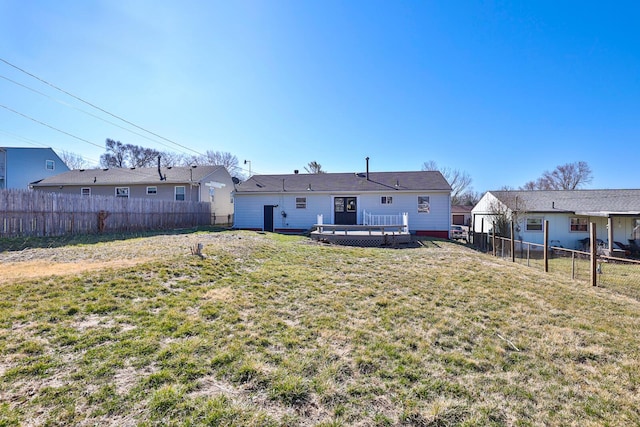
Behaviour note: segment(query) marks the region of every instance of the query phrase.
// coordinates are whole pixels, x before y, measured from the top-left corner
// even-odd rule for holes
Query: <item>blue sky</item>
[[[61,133],[0,107],[0,146],[47,146],[79,154],[97,163],[106,139],[194,155],[208,150],[233,152],[241,162],[250,159],[253,173],[290,173],[316,160],[329,172],[363,171],[367,155],[373,171],[419,170],[425,160],[469,173],[474,190],[479,192],[508,186],[516,188],[563,163],[587,161],[595,177],[589,188],[640,188],[637,160],[640,137],[640,2],[543,1],[513,2],[491,1],[150,1],[128,0],[38,1],[0,0],[0,58],[104,109],[180,145],[147,134],[85,105],[0,61],[0,104],[75,136]],[[84,114],[80,109],[129,129],[134,133]]]

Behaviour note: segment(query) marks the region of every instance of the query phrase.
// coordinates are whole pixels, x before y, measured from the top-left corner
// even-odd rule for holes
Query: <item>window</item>
[[[430,205],[429,196],[418,196],[418,213],[430,213]]]
[[[337,196],[334,200],[334,212],[338,213],[343,212],[344,212],[344,198],[338,197]]]
[[[392,204],[393,198],[392,196],[381,196],[381,204]]]
[[[634,222],[634,227],[632,231],[632,236],[634,240],[639,239],[640,239],[640,219],[635,219]]]
[[[146,194],[149,195],[156,195],[157,193],[157,187],[155,186],[150,186],[146,187]]]
[[[45,166],[46,170],[54,170],[55,168],[55,162],[52,160],[46,160],[45,162]]]
[[[306,209],[306,197],[296,197],[296,209]]]
[[[121,197],[128,198],[129,196],[129,188],[127,187],[116,187],[115,189],[115,193],[116,197]]]
[[[588,218],[573,217],[571,218],[570,219],[570,231],[575,232],[584,232],[588,231]]]
[[[356,198],[347,198],[347,212],[355,212],[356,210]]]
[[[542,231],[543,227],[543,219],[541,218],[527,218],[526,223],[526,231]]]
[[[184,201],[186,192],[185,186],[176,186],[175,189],[175,200],[178,201]]]
[[[85,188],[81,188],[81,195],[84,196],[91,196],[91,188],[87,188],[89,187]]]

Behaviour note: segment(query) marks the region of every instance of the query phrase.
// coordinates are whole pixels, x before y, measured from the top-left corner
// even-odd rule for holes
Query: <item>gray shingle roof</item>
[[[640,212],[640,189],[624,189],[622,190],[570,190],[528,191],[494,191],[490,192],[511,210],[525,210],[529,212],[558,212],[567,211],[577,213],[591,214],[607,212],[612,213],[625,213],[634,214]]]
[[[370,172],[368,181],[365,173],[333,173],[311,174],[263,175],[255,175],[246,181],[237,185],[237,193],[257,193],[313,191],[334,191],[358,193],[363,192],[374,192],[396,190],[403,191],[452,191],[450,186],[439,171],[417,171],[415,172]]]
[[[33,184],[34,187],[65,185],[122,185],[176,183],[181,183],[198,182],[205,178],[212,173],[223,166],[198,166],[196,167],[181,167],[161,168],[162,175],[166,176],[166,180],[161,181],[157,168],[121,168],[99,169],[75,170],[66,172],[44,179]]]

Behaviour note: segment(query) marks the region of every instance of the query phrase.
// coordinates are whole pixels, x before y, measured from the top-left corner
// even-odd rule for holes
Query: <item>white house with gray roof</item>
[[[489,232],[498,214],[502,213],[515,220],[515,238],[523,241],[542,244],[544,240],[543,227],[544,221],[549,220],[549,240],[554,241],[554,245],[572,249],[582,249],[580,241],[589,237],[589,225],[592,221],[596,224],[597,238],[607,242],[620,242],[626,245],[629,240],[640,239],[640,189],[627,189],[625,190],[570,190],[528,191],[490,191],[485,194],[472,210],[473,232]]]
[[[33,190],[83,195],[89,197],[95,195],[128,198],[146,198],[158,200],[208,202],[212,204],[212,212],[216,217],[215,223],[226,223],[230,221],[234,211],[233,197],[234,183],[227,169],[222,166],[194,166],[190,167],[128,168],[90,169],[73,170],[31,183]]]
[[[363,224],[365,215],[369,213],[376,215],[398,215],[408,212],[408,227],[411,234],[448,238],[451,218],[450,197],[451,187],[439,171],[420,171],[414,172],[328,173],[312,174],[256,175],[236,186],[234,228],[289,233],[299,233],[307,231],[317,223],[318,215],[322,215],[324,224],[356,225]]]

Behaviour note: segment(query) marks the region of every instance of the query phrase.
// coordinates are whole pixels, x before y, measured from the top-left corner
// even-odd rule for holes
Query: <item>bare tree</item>
[[[126,144],[110,139],[106,139],[105,147],[106,151],[100,158],[100,163],[102,167],[112,168],[135,167],[151,167],[155,165],[160,152],[154,149],[139,146],[131,144]]]
[[[524,184],[520,189],[527,190],[573,190],[581,188],[591,182],[593,178],[591,169],[587,163],[582,161],[557,166],[552,172],[545,171],[540,178],[534,181],[530,181]]]
[[[462,171],[445,167],[445,168],[439,167],[435,161],[432,160],[424,162],[422,168],[423,171],[439,171],[444,177],[452,188],[451,199],[451,203],[455,205],[462,204],[464,199],[473,198],[473,194],[469,197],[464,193],[472,193],[472,189],[471,185],[472,179],[467,173]]]
[[[81,156],[77,154],[67,151],[63,151],[58,155],[61,159],[69,169],[75,170],[82,169],[88,169],[92,165]]]
[[[228,152],[207,150],[205,154],[200,156],[195,156],[188,159],[191,165],[217,165],[224,166],[232,176],[239,177],[243,177],[242,169],[236,156]]]
[[[516,224],[515,231],[519,233],[518,222],[526,217],[527,210],[526,205],[521,198],[519,199],[517,191],[507,191],[502,192],[499,199],[492,200],[488,205],[488,212],[487,219],[495,225],[495,231],[497,236],[510,237],[510,223],[513,222]]]
[[[315,161],[311,161],[304,168],[309,174],[319,174],[326,173],[326,171],[322,169],[322,165]]]

